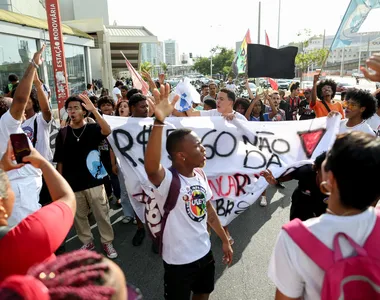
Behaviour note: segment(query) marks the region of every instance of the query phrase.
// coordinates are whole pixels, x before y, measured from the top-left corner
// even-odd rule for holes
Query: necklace
[[[335,213],[331,210],[328,208],[327,207],[326,212],[332,215],[339,216],[347,216],[351,213],[355,211],[351,210],[350,210],[340,215],[339,215]]]
[[[87,124],[88,123],[86,123],[82,131],[78,137],[74,132],[74,129],[71,127],[73,135],[77,138],[77,142],[79,142],[81,137],[83,134],[86,128]]]

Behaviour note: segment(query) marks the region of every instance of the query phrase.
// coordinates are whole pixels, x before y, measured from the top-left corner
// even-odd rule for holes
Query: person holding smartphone
[[[7,148],[7,142],[11,134],[23,133],[22,126],[22,122],[24,119],[25,111],[31,94],[33,82],[35,78],[37,70],[42,63],[41,56],[45,48],[44,44],[39,51],[35,53],[26,70],[22,79],[19,83],[13,97],[9,110],[2,110],[2,115],[0,115],[0,156],[4,154]],[[41,208],[39,201],[39,196],[42,185],[42,172],[29,163],[21,168],[9,171],[8,175],[12,188],[15,193],[15,202],[12,214],[8,220],[9,226],[15,226],[26,217]]]
[[[0,282],[10,275],[24,275],[29,268],[48,259],[54,259],[54,253],[64,240],[72,225],[76,211],[76,205],[75,196],[71,188],[65,180],[46,159],[45,159],[32,147],[28,148],[30,154],[22,157],[16,157],[23,162],[14,164],[15,154],[20,153],[19,149],[13,149],[12,145],[8,142],[7,149],[0,162]],[[9,182],[8,175],[15,171],[20,170],[27,166],[33,167],[44,175],[53,203],[46,206],[28,216],[15,226],[12,226],[9,221],[14,211],[15,205],[18,200],[15,196],[17,193]],[[28,141],[24,133],[12,134],[12,141],[15,146],[21,145],[24,149],[24,143],[21,142],[23,137],[26,142]],[[29,197],[39,197],[36,190],[34,195],[30,194]]]

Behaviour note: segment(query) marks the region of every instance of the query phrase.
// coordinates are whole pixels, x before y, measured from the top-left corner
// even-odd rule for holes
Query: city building
[[[93,0],[60,0],[60,6],[63,23],[81,30],[89,34],[94,40],[95,47],[90,50],[91,56],[91,66],[94,80],[101,83],[104,87],[110,90],[112,89],[116,80],[129,75],[123,55],[130,61],[133,66],[137,69],[142,59],[142,53],[141,48],[143,43],[157,43],[157,37],[144,27],[140,26],[117,26],[113,21],[110,25],[109,8],[109,4],[107,0],[97,0],[95,6]]]
[[[165,63],[168,65],[179,65],[180,63],[179,58],[179,54],[178,45],[176,41],[172,40],[166,40],[165,42],[164,40],[165,50]]]
[[[46,11],[44,5],[45,1],[33,0],[22,0],[14,1],[0,0],[0,34],[0,92],[2,93],[8,82],[8,77],[11,73],[15,74],[21,78],[23,74],[34,54],[43,44],[47,45],[44,55],[45,62],[44,67],[39,69],[39,75],[50,87],[52,91],[52,101],[53,107],[56,107],[55,89],[51,52],[49,38],[48,25],[46,21]],[[92,37],[85,32],[63,24],[62,28],[69,87],[69,91],[72,93],[82,92],[86,88],[85,84],[92,78],[91,72],[90,53],[90,48],[94,46],[94,41]]]
[[[164,62],[164,45],[161,41],[156,43],[143,43],[141,47],[141,52],[142,62],[149,62],[153,65],[159,65]]]
[[[353,70],[357,70],[360,66],[365,66],[365,60],[374,52],[380,52],[380,32],[369,32],[367,33],[359,33],[353,36],[351,44],[346,46],[343,48],[338,48],[331,52],[328,57],[325,68],[327,70],[343,70],[343,75]],[[335,36],[326,36],[324,39],[322,35],[318,37],[314,37],[309,40],[308,47],[304,49],[307,52],[317,49],[321,49],[324,47],[329,50]]]

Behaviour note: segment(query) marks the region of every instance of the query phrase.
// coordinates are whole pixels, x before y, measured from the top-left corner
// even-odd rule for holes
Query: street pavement
[[[211,295],[210,300],[237,300],[274,299],[275,287],[270,281],[267,276],[268,263],[278,234],[283,224],[287,222],[289,217],[290,197],[297,183],[296,181],[285,183],[286,189],[278,189],[270,186],[267,191],[268,206],[264,208],[259,206],[258,201],[231,223],[228,229],[235,240],[233,247],[234,253],[233,264],[229,267],[222,264],[222,244],[214,232],[211,238],[216,264],[215,290]],[[151,242],[148,235],[140,247],[134,247],[131,242],[136,230],[135,225],[121,223],[121,210],[112,206],[111,213],[111,219],[115,233],[114,245],[120,255],[115,261],[123,270],[129,283],[140,288],[146,300],[163,300],[163,268],[162,261],[159,256],[151,251]],[[66,247],[68,251],[78,249],[81,244],[72,229]],[[102,251],[97,227],[93,224],[93,232],[98,251]]]

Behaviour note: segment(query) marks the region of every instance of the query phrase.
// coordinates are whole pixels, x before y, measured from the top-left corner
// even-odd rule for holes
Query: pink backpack
[[[307,256],[315,262],[325,273],[321,294],[321,300],[356,300],[363,299],[380,300],[380,216],[379,211],[376,211],[377,217],[374,227],[362,248],[354,240],[344,233],[337,233],[334,238],[333,243],[334,250],[331,250],[316,237],[311,232],[298,218],[294,220],[282,227]],[[345,258],[343,258],[339,242],[340,237],[346,238],[358,255]]]

